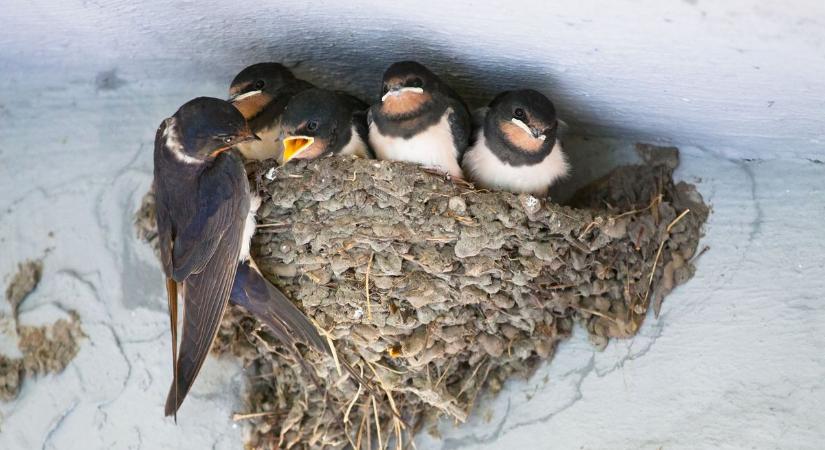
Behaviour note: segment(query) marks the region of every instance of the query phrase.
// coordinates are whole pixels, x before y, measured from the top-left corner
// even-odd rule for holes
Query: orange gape
[[[259,113],[268,103],[272,101],[272,97],[262,91],[260,94],[254,95],[233,103],[233,104],[241,113],[245,119],[249,120]]]
[[[404,115],[417,111],[425,104],[431,100],[430,94],[425,92],[420,94],[413,92],[404,92],[398,95],[391,95],[384,100],[382,107],[384,113],[389,117]]]
[[[325,149],[328,147],[329,141],[328,139],[315,138],[312,144],[303,150],[296,154],[290,155],[290,159],[314,159],[322,155]]]
[[[501,122],[499,126],[500,129],[508,141],[520,149],[527,152],[534,153],[539,151],[545,142],[543,140],[535,138],[531,135],[527,133],[517,125],[508,121],[506,122]]]

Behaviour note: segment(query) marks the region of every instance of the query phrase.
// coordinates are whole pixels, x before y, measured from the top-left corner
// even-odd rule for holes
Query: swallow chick
[[[246,174],[240,157],[232,147],[258,138],[251,131],[240,113],[227,102],[210,98],[198,98],[187,103],[162,123],[156,135],[154,181],[158,230],[162,264],[165,273],[173,344],[173,383],[167,398],[165,410],[166,415],[176,414],[208,354],[228,301],[245,309],[267,326],[313,377],[297,349],[296,343],[300,342],[322,353],[331,354],[331,349],[308,318],[276,287],[263,277],[250,255],[250,244],[256,228],[255,215],[262,199],[250,193]],[[177,344],[177,293],[182,292],[184,304],[183,334],[179,351]],[[357,381],[366,383],[349,364],[344,364]]]
[[[252,65],[242,70],[233,80],[229,88],[230,101],[243,115],[249,124],[252,131],[261,137],[260,141],[243,143],[237,147],[246,159],[262,160],[279,157],[282,145],[279,140],[281,116],[288,102],[295,94],[313,87],[310,83],[296,78],[291,71],[281,64],[270,62]]]
[[[568,174],[569,168],[559,137],[559,123],[553,103],[542,94],[534,90],[519,90],[500,93],[491,103],[476,114],[479,124],[474,143],[464,156],[462,166],[469,179],[478,187],[544,196],[552,184]]]
[[[393,64],[384,73],[380,102],[371,107],[368,114],[369,134],[369,143],[379,159],[414,162],[443,171],[454,177],[462,178],[462,172],[459,162],[468,145],[471,129],[470,115],[465,104],[458,94],[427,68],[417,62],[406,61]]]
[[[367,144],[367,135],[366,116],[367,104],[347,94],[316,88],[301,92],[290,100],[283,115],[282,123],[283,163],[293,159],[314,159],[328,154],[345,155],[354,155],[364,158],[371,158],[372,154]]]

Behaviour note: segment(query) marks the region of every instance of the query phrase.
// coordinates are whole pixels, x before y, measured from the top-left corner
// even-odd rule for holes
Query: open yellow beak
[[[315,139],[313,137],[305,136],[290,136],[283,139],[284,150],[283,155],[283,162],[285,163],[294,158],[313,144]]]

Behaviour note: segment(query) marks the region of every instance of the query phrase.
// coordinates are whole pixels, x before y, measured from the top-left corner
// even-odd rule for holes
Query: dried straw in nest
[[[650,164],[620,168],[578,193],[570,208],[528,196],[477,190],[405,163],[332,157],[278,168],[266,163],[249,166],[251,176],[265,197],[252,252],[264,273],[294,300],[336,344],[336,358],[306,354],[319,379],[328,380],[324,389],[318,389],[257,322],[236,308],[228,313],[213,349],[241,356],[249,367],[248,411],[235,417],[251,423],[247,446],[257,448],[405,448],[411,443],[412,434],[430,419],[443,414],[463,422],[481,392],[496,393],[510,375],[529,376],[538,363],[551,357],[558,342],[569,336],[576,321],[584,325],[595,345],[603,347],[611,337],[630,337],[636,333],[651,307],[657,311],[665,294],[693,275],[693,259],[708,211],[693,186],[671,180],[679,158],[675,149],[658,149]],[[368,390],[337,370],[337,361],[344,359],[373,382]],[[152,239],[151,196],[137,218],[143,236]]]

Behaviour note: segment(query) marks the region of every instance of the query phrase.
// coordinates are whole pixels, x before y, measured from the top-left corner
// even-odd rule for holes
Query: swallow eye
[[[419,88],[423,87],[423,82],[421,78],[415,77],[409,81],[409,85],[410,87]]]
[[[227,144],[233,143],[234,137],[230,136],[226,136],[224,137],[223,138],[223,142]]]
[[[310,131],[315,131],[318,127],[318,123],[315,121],[309,121],[306,126],[307,130]]]
[[[255,89],[256,90],[260,90],[264,88],[266,84],[264,80],[257,80],[254,85]]]
[[[523,109],[521,108],[516,108],[514,111],[514,117],[518,119],[524,119],[525,117],[525,113]]]

